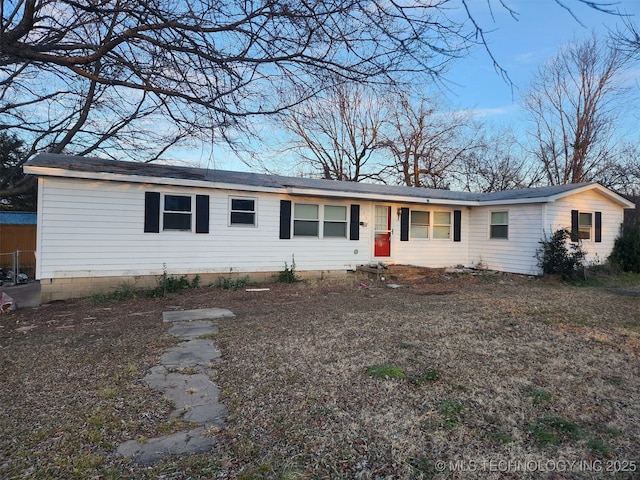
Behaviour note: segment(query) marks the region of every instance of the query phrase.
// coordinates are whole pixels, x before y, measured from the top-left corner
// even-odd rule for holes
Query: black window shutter
[[[401,213],[400,234],[400,241],[409,241],[409,208],[404,207],[400,209]]]
[[[360,219],[359,221],[360,211],[360,205],[356,204],[352,204],[350,207],[350,217],[349,240],[359,240],[359,225]]]
[[[291,239],[291,216],[292,206],[291,201],[285,200],[280,200],[280,230],[279,239]]]
[[[579,238],[579,214],[578,210],[571,210],[571,225],[570,238],[572,242],[578,242]]]
[[[209,195],[196,195],[196,233],[205,234],[209,233]]]
[[[160,223],[160,192],[145,192],[145,203],[144,226],[144,233],[159,233]]]
[[[453,231],[453,241],[456,242],[460,242],[461,240],[461,210],[454,210],[453,215],[454,220]]]
[[[594,236],[595,242],[601,242],[602,240],[602,213],[600,212],[595,212],[595,234]]]

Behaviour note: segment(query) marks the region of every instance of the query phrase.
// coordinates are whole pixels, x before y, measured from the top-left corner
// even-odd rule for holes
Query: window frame
[[[291,216],[291,230],[292,238],[307,238],[326,239],[349,240],[350,236],[350,209],[348,205],[329,203],[312,203],[304,202],[293,202]],[[311,235],[296,233],[296,222],[312,222],[316,224],[316,235]],[[298,206],[313,206],[317,208],[317,218],[313,219],[309,218],[304,218],[296,216],[296,211]],[[327,219],[327,208],[333,208],[333,207],[342,209],[344,213],[344,219],[337,220],[335,219]],[[327,224],[338,224],[342,225],[341,234],[339,235],[327,234]]]
[[[431,223],[431,210],[418,210],[410,209],[409,214],[409,239],[418,240],[429,240],[431,237],[430,233]],[[426,214],[427,219],[427,223],[416,223],[413,216],[414,212],[418,213],[422,213]],[[426,236],[414,236],[414,230],[419,228],[423,228],[425,232]]]
[[[160,228],[160,232],[194,232],[194,219],[196,214],[195,209],[195,195],[191,194],[165,193],[161,193],[160,206],[160,219],[161,223]],[[166,226],[165,215],[183,215],[189,217],[189,228],[169,228]],[[189,211],[185,210],[168,210],[166,207],[167,197],[181,197],[189,199]]]
[[[292,238],[320,238],[320,208],[321,204],[315,203],[294,202],[292,210]],[[296,216],[296,211],[298,206],[304,206],[313,206],[317,207],[317,216],[315,219],[307,218],[300,218]],[[316,231],[315,235],[311,235],[303,234],[296,233],[296,222],[314,222],[316,225]]]
[[[509,240],[509,219],[510,213],[508,209],[506,210],[491,210],[489,213],[489,240]],[[495,214],[506,214],[506,223],[494,223],[493,216]],[[506,227],[506,236],[495,236],[493,226],[498,227]]]
[[[440,241],[452,241],[452,236],[453,220],[452,222],[453,213],[452,211],[434,210],[433,213],[432,237],[433,240]],[[446,226],[448,229],[448,237],[436,237],[436,228],[441,228]],[[436,216],[439,214],[448,214],[448,224],[440,223],[436,223]]]
[[[258,217],[257,213],[258,209],[258,197],[240,196],[228,196],[228,226],[236,228],[256,228],[258,225]],[[233,200],[249,201],[253,201],[253,210],[233,210]],[[233,222],[233,213],[253,214],[253,223],[249,223]]]
[[[349,225],[349,210],[346,205],[324,204],[322,205],[321,214],[318,215],[322,217],[322,232],[320,232],[320,238],[343,239],[347,239],[349,233],[348,229]],[[327,207],[332,208],[339,208],[344,209],[344,220],[333,220],[335,219],[327,220],[326,211]],[[326,232],[327,231],[326,227],[327,223],[332,224],[342,224],[344,231],[342,235],[327,235]]]
[[[588,212],[578,211],[578,241],[592,241],[593,237],[594,221],[594,216],[593,212]],[[583,233],[585,230],[581,221],[583,215],[588,215],[590,223],[589,222],[587,236],[583,236]]]

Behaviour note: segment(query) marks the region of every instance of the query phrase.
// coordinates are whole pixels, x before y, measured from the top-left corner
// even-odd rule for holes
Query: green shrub
[[[290,267],[285,260],[284,270],[279,273],[278,278],[279,282],[286,283],[294,283],[300,280],[295,273],[296,267],[294,256],[292,254],[292,262]]]
[[[154,292],[156,295],[163,296],[169,293],[173,293],[185,289],[198,287],[200,282],[200,278],[197,274],[190,283],[186,275],[178,277],[167,274],[166,263],[163,266],[163,273],[157,281],[157,287]]]
[[[567,241],[571,235],[568,229],[559,229],[548,238],[543,239],[539,242],[541,246],[536,252],[536,257],[538,261],[538,265],[542,270],[544,274],[558,275],[564,280],[575,280],[582,269],[584,265],[585,253],[582,249],[580,243],[571,243],[567,247]]]
[[[640,273],[640,223],[637,222],[623,225],[622,231],[620,235],[615,241],[613,249],[608,261],[616,267],[620,268],[623,272],[629,272]]]
[[[99,305],[130,300],[136,298],[140,292],[140,290],[136,288],[135,284],[127,282],[123,282],[113,291],[108,293],[100,292],[91,294],[90,299],[93,305]]]
[[[231,289],[236,290],[244,287],[248,284],[250,279],[248,275],[243,277],[236,278],[226,277],[218,277],[217,287],[223,289]]]

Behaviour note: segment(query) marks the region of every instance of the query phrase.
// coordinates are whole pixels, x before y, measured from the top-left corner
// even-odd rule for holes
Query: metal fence
[[[0,253],[0,281],[15,283],[24,283],[29,280],[35,278],[36,262],[34,250],[18,250],[10,253]]]

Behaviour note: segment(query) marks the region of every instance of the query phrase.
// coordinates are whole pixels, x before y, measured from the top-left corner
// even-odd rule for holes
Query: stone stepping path
[[[175,408],[170,418],[177,418],[199,425],[190,430],[148,440],[142,443],[132,439],[120,445],[117,450],[118,454],[140,464],[150,464],[170,456],[209,452],[217,443],[216,438],[208,433],[223,426],[228,413],[226,407],[219,402],[219,389],[210,379],[211,370],[220,359],[220,354],[209,337],[218,332],[217,326],[211,321],[217,318],[227,318],[235,316],[228,310],[215,308],[184,311],[163,312],[163,321],[174,323],[167,333],[180,337],[182,342],[169,350],[162,356],[161,365],[154,367],[144,379],[150,386],[163,392],[174,404]],[[190,373],[180,373],[188,369]]]

